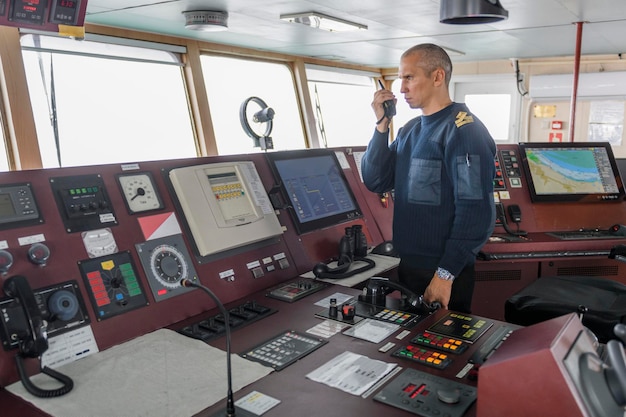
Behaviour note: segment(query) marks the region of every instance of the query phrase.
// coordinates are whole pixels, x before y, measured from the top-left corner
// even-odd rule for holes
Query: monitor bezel
[[[281,193],[284,201],[288,203],[287,210],[289,213],[298,235],[326,228],[357,219],[362,217],[362,212],[356,197],[334,150],[328,149],[305,149],[303,150],[282,151],[276,152],[266,153],[266,157],[275,180],[276,185],[280,187]],[[303,222],[299,218],[293,206],[293,202],[290,198],[277,166],[277,162],[288,160],[306,159],[318,157],[330,157],[337,167],[343,182],[350,197],[354,205],[353,209],[319,219]]]
[[[524,142],[519,143],[520,151],[520,162],[523,168],[526,178],[530,195],[532,202],[569,202],[592,203],[601,203],[620,202],[624,200],[624,188],[620,173],[611,146],[610,142]],[[532,148],[551,149],[599,148],[603,148],[607,153],[611,167],[612,173],[618,187],[618,192],[614,193],[577,193],[565,194],[561,193],[547,194],[537,194],[534,182],[527,156],[527,150]]]

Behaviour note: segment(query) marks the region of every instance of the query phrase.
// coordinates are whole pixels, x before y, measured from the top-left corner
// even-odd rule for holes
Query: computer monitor
[[[289,211],[298,234],[304,233],[328,227],[361,217],[362,213],[347,181],[340,164],[334,151],[326,149],[308,149],[302,150],[267,153],[267,158],[276,180],[289,203]]]
[[[622,201],[624,196],[624,189],[621,177],[609,142],[568,142],[566,143],[520,143],[521,163],[525,172],[532,202],[613,202]]]
[[[626,158],[616,158],[616,163],[621,176],[625,176],[623,175],[626,174]]]

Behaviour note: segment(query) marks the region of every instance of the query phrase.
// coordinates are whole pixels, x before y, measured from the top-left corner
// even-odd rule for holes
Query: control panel
[[[423,417],[438,417],[442,416],[459,417],[463,416],[467,410],[477,398],[477,391],[474,387],[414,369],[406,369],[374,397],[375,400]]]
[[[501,191],[507,189],[504,178],[502,167],[501,160],[498,153],[496,153],[494,162],[495,164],[495,175],[493,183],[494,191]]]
[[[617,191],[617,186],[607,187],[606,182],[621,184],[615,162],[608,147],[597,144],[587,145],[543,143],[530,142],[526,144],[498,145],[495,159],[494,196],[496,216],[494,232],[487,244],[482,248],[479,259],[491,261],[496,260],[536,258],[540,259],[605,255],[622,239],[613,229],[626,222],[626,215],[621,208],[621,204],[612,204],[614,196],[608,192]],[[513,248],[511,243],[518,244],[523,243],[529,246]],[[534,180],[528,177],[534,171]],[[566,249],[570,243],[571,249]]]
[[[185,288],[180,285],[181,280],[186,279],[193,281],[198,281],[198,276],[182,238],[182,235],[172,235],[136,244],[136,248],[148,280],[155,301],[158,302],[186,292],[192,291],[194,288]]]
[[[122,251],[114,254],[87,260],[79,261],[78,265],[86,287],[88,291],[97,320],[103,320],[128,311],[148,305],[147,297],[143,289],[138,272],[134,265],[131,255],[129,251]]]
[[[104,226],[117,225],[117,220],[102,177],[98,174],[90,175],[61,177],[51,178],[50,183],[67,232],[69,233],[98,228]]]
[[[87,7],[87,0],[54,0],[44,1],[22,0],[0,1],[0,24],[4,26],[10,26],[24,28],[28,28],[52,32],[59,32],[59,27],[76,26],[83,26]]]
[[[47,333],[50,338],[80,326],[89,324],[90,320],[77,281],[69,281],[32,291],[36,302],[36,306],[40,313],[47,323]],[[23,331],[30,326],[29,318],[22,313],[21,301],[16,298],[6,298],[0,299],[0,333],[4,350],[16,349]]]
[[[247,351],[241,354],[241,356],[251,360],[259,362],[276,370],[279,371],[308,354],[328,343],[328,341],[295,331],[289,330],[277,335],[257,346],[253,347]]]
[[[206,342],[225,335],[226,331],[226,321],[222,313],[198,321],[186,326],[179,330],[180,333],[193,338],[205,341]],[[276,312],[277,310],[267,307],[253,300],[251,300],[230,309],[229,312],[229,323],[232,329],[236,329],[248,324],[250,324],[267,317]]]
[[[293,302],[312,294],[328,286],[329,285],[320,281],[308,279],[300,279],[294,282],[290,282],[282,285],[269,291],[267,295],[270,297],[278,299],[282,301]]]
[[[155,330],[180,324],[189,335],[205,341],[221,336],[225,319],[214,313],[218,306],[195,289],[181,286],[183,279],[208,286],[228,308],[234,328],[274,313],[263,303],[247,303],[250,294],[267,294],[267,303],[275,309],[292,307],[304,298],[328,288],[328,283],[299,277],[337,253],[337,245],[347,227],[361,225],[371,247],[381,243],[392,222],[393,210],[382,207],[380,197],[364,189],[354,159],[345,150],[349,168],[342,168],[362,217],[315,230],[299,232],[286,209],[273,206],[267,192],[276,186],[276,178],[264,154],[257,154],[24,171],[3,173],[0,194],[0,281],[20,275],[29,281],[42,317],[51,323],[47,333],[52,338],[69,328],[89,326],[100,351]],[[495,184],[503,215],[511,222],[517,222],[529,235],[485,245],[492,258],[516,253],[531,254],[557,246],[562,253],[572,248],[579,252],[592,253],[609,248],[624,237],[596,240],[596,246],[583,246],[580,240],[562,240],[547,233],[570,229],[574,223],[588,229],[595,221],[626,224],[626,213],[620,203],[588,204],[540,204],[531,202],[517,144],[498,146]],[[478,365],[509,335],[499,334],[488,342],[488,352],[471,345],[492,326],[489,321],[472,321],[461,315],[438,322],[417,340],[404,343],[405,357],[423,357],[455,367],[456,349],[482,350],[474,360]],[[0,311],[6,318],[0,333],[5,350],[0,352],[0,387],[18,380],[17,370],[11,365],[17,352],[13,335],[27,324],[17,318],[16,299],[0,292]],[[403,312],[401,308],[362,308],[358,303],[351,313],[353,322],[371,319],[399,324],[404,330],[414,328],[425,316]],[[508,272],[510,262],[488,262],[477,262],[477,270],[505,264]],[[504,295],[492,292],[487,296],[476,295],[475,299],[495,300]],[[502,280],[498,283],[521,285],[520,280]],[[477,280],[478,292],[490,284]],[[538,268],[525,274],[536,280]],[[191,324],[186,321],[199,316],[203,319]]]
[[[512,188],[522,188],[522,179],[520,160],[519,155],[517,150],[513,149],[507,149],[505,150],[500,150],[499,152],[501,168],[501,173],[504,172],[508,181],[508,186]]]
[[[36,316],[49,323],[47,335],[54,338],[68,328],[90,327],[93,341],[101,351],[141,335],[182,322],[196,316],[205,318],[188,326],[187,334],[202,340],[221,336],[225,324],[219,314],[208,317],[203,313],[218,307],[192,287],[182,287],[182,281],[187,280],[208,286],[229,309],[231,324],[236,328],[277,311],[253,302],[240,302],[253,293],[271,291],[275,298],[292,302],[324,288],[329,284],[298,277],[327,257],[327,240],[338,241],[346,227],[358,221],[373,246],[382,243],[382,238],[376,222],[357,219],[298,236],[291,218],[284,209],[273,207],[267,193],[277,183],[264,154],[232,156],[7,172],[3,173],[0,190],[0,284],[19,276],[20,285],[27,281],[42,312]],[[16,344],[28,326],[18,313],[17,300],[0,291],[0,308],[5,320],[0,335],[5,350],[0,353],[0,386],[5,386],[20,379],[12,360],[18,350]],[[365,215],[371,216],[367,206],[379,203],[377,195],[357,193],[356,197]],[[356,170],[346,169],[345,175],[353,185],[358,176]]]
[[[25,183],[21,184],[16,184],[0,185],[0,230],[5,228],[25,226],[35,224],[42,223],[43,219],[36,202],[34,194],[30,183]]]

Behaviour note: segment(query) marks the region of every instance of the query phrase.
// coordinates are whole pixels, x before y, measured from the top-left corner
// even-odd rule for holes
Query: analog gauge
[[[143,173],[123,174],[118,174],[118,180],[128,208],[131,214],[147,211],[161,209],[164,207],[153,179],[152,175],[148,172]]]
[[[82,237],[85,248],[90,258],[94,258],[115,253],[118,251],[117,245],[113,235],[110,229],[106,228],[105,229],[101,229],[84,232],[82,233]]]

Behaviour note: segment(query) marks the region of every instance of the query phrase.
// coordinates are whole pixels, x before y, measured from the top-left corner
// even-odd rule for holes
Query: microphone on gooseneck
[[[236,409],[234,403],[232,384],[231,355],[231,350],[230,321],[229,314],[220,300],[209,288],[185,278],[180,281],[180,285],[187,288],[192,287],[201,289],[209,295],[217,305],[221,312],[224,318],[225,334],[226,338],[227,382],[227,398],[226,409],[219,412],[214,417],[222,416],[231,417],[236,417]]]

